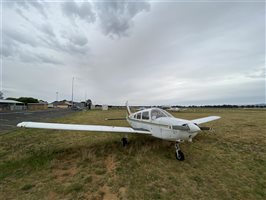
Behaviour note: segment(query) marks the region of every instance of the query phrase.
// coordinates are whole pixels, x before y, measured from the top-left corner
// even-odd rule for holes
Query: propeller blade
[[[211,130],[213,128],[209,127],[198,127],[202,130]]]

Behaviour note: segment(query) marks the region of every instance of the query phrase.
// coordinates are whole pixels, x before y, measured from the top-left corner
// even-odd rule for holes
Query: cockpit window
[[[161,111],[168,117],[173,117],[173,115],[171,115],[171,114],[164,110]]]
[[[142,113],[142,119],[145,120],[149,120],[149,112],[147,111],[143,112]]]
[[[156,119],[162,117],[167,117],[167,115],[165,113],[158,109],[153,109],[151,112],[151,117],[152,119]]]

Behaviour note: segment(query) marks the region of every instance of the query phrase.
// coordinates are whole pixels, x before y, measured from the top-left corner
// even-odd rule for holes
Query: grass
[[[173,143],[142,135],[129,135],[130,145],[125,148],[122,147],[120,140],[123,134],[100,133],[88,132],[27,129],[17,129],[5,135],[0,135],[0,197],[4,199],[178,199],[266,199],[266,110],[222,109],[192,109],[173,114],[179,118],[192,119],[212,115],[220,115],[222,119],[206,124],[214,127],[215,133],[202,133],[197,136],[192,143],[181,143],[181,148],[185,155],[186,159],[183,163],[175,160]],[[80,112],[57,119],[51,122],[128,126],[126,121],[105,121],[104,119],[110,117],[122,117],[126,114],[124,110],[99,111],[95,110],[87,112]]]

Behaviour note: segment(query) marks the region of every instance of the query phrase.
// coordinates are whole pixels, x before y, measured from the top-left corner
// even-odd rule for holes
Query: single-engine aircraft
[[[150,108],[146,109],[133,113],[132,114],[127,102],[126,101],[127,113],[127,118],[119,118],[117,120],[126,119],[132,128],[128,127],[103,126],[99,125],[87,125],[69,124],[51,123],[29,122],[22,122],[16,125],[19,127],[49,129],[66,130],[89,131],[105,132],[128,133],[146,134],[161,139],[171,141],[175,141],[175,153],[176,159],[181,161],[184,160],[184,155],[180,149],[179,143],[184,141],[188,141],[192,142],[192,138],[193,138],[197,135],[199,131],[206,130],[210,130],[210,127],[202,127],[198,125],[215,120],[219,119],[219,116],[211,116],[192,120],[188,120],[176,118],[166,111],[158,108]],[[123,146],[127,145],[128,141],[127,136],[122,138]],[[109,120],[115,120],[114,118]]]
[[[166,110],[169,110],[167,111],[179,112],[187,110],[188,109],[183,108],[185,109],[176,107],[172,107]]]

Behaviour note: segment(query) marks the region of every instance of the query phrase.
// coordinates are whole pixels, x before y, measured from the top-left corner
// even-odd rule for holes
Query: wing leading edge
[[[208,116],[210,117],[206,117],[197,119],[191,120],[193,123],[200,124],[212,121],[222,118],[218,116]]]
[[[16,127],[33,128],[47,129],[62,130],[67,130],[86,131],[106,132],[129,133],[133,133],[146,134],[151,134],[151,132],[143,130],[137,130],[127,127],[106,126],[90,125],[69,124],[51,123],[31,122],[30,122],[22,122],[16,125],[18,126]]]

